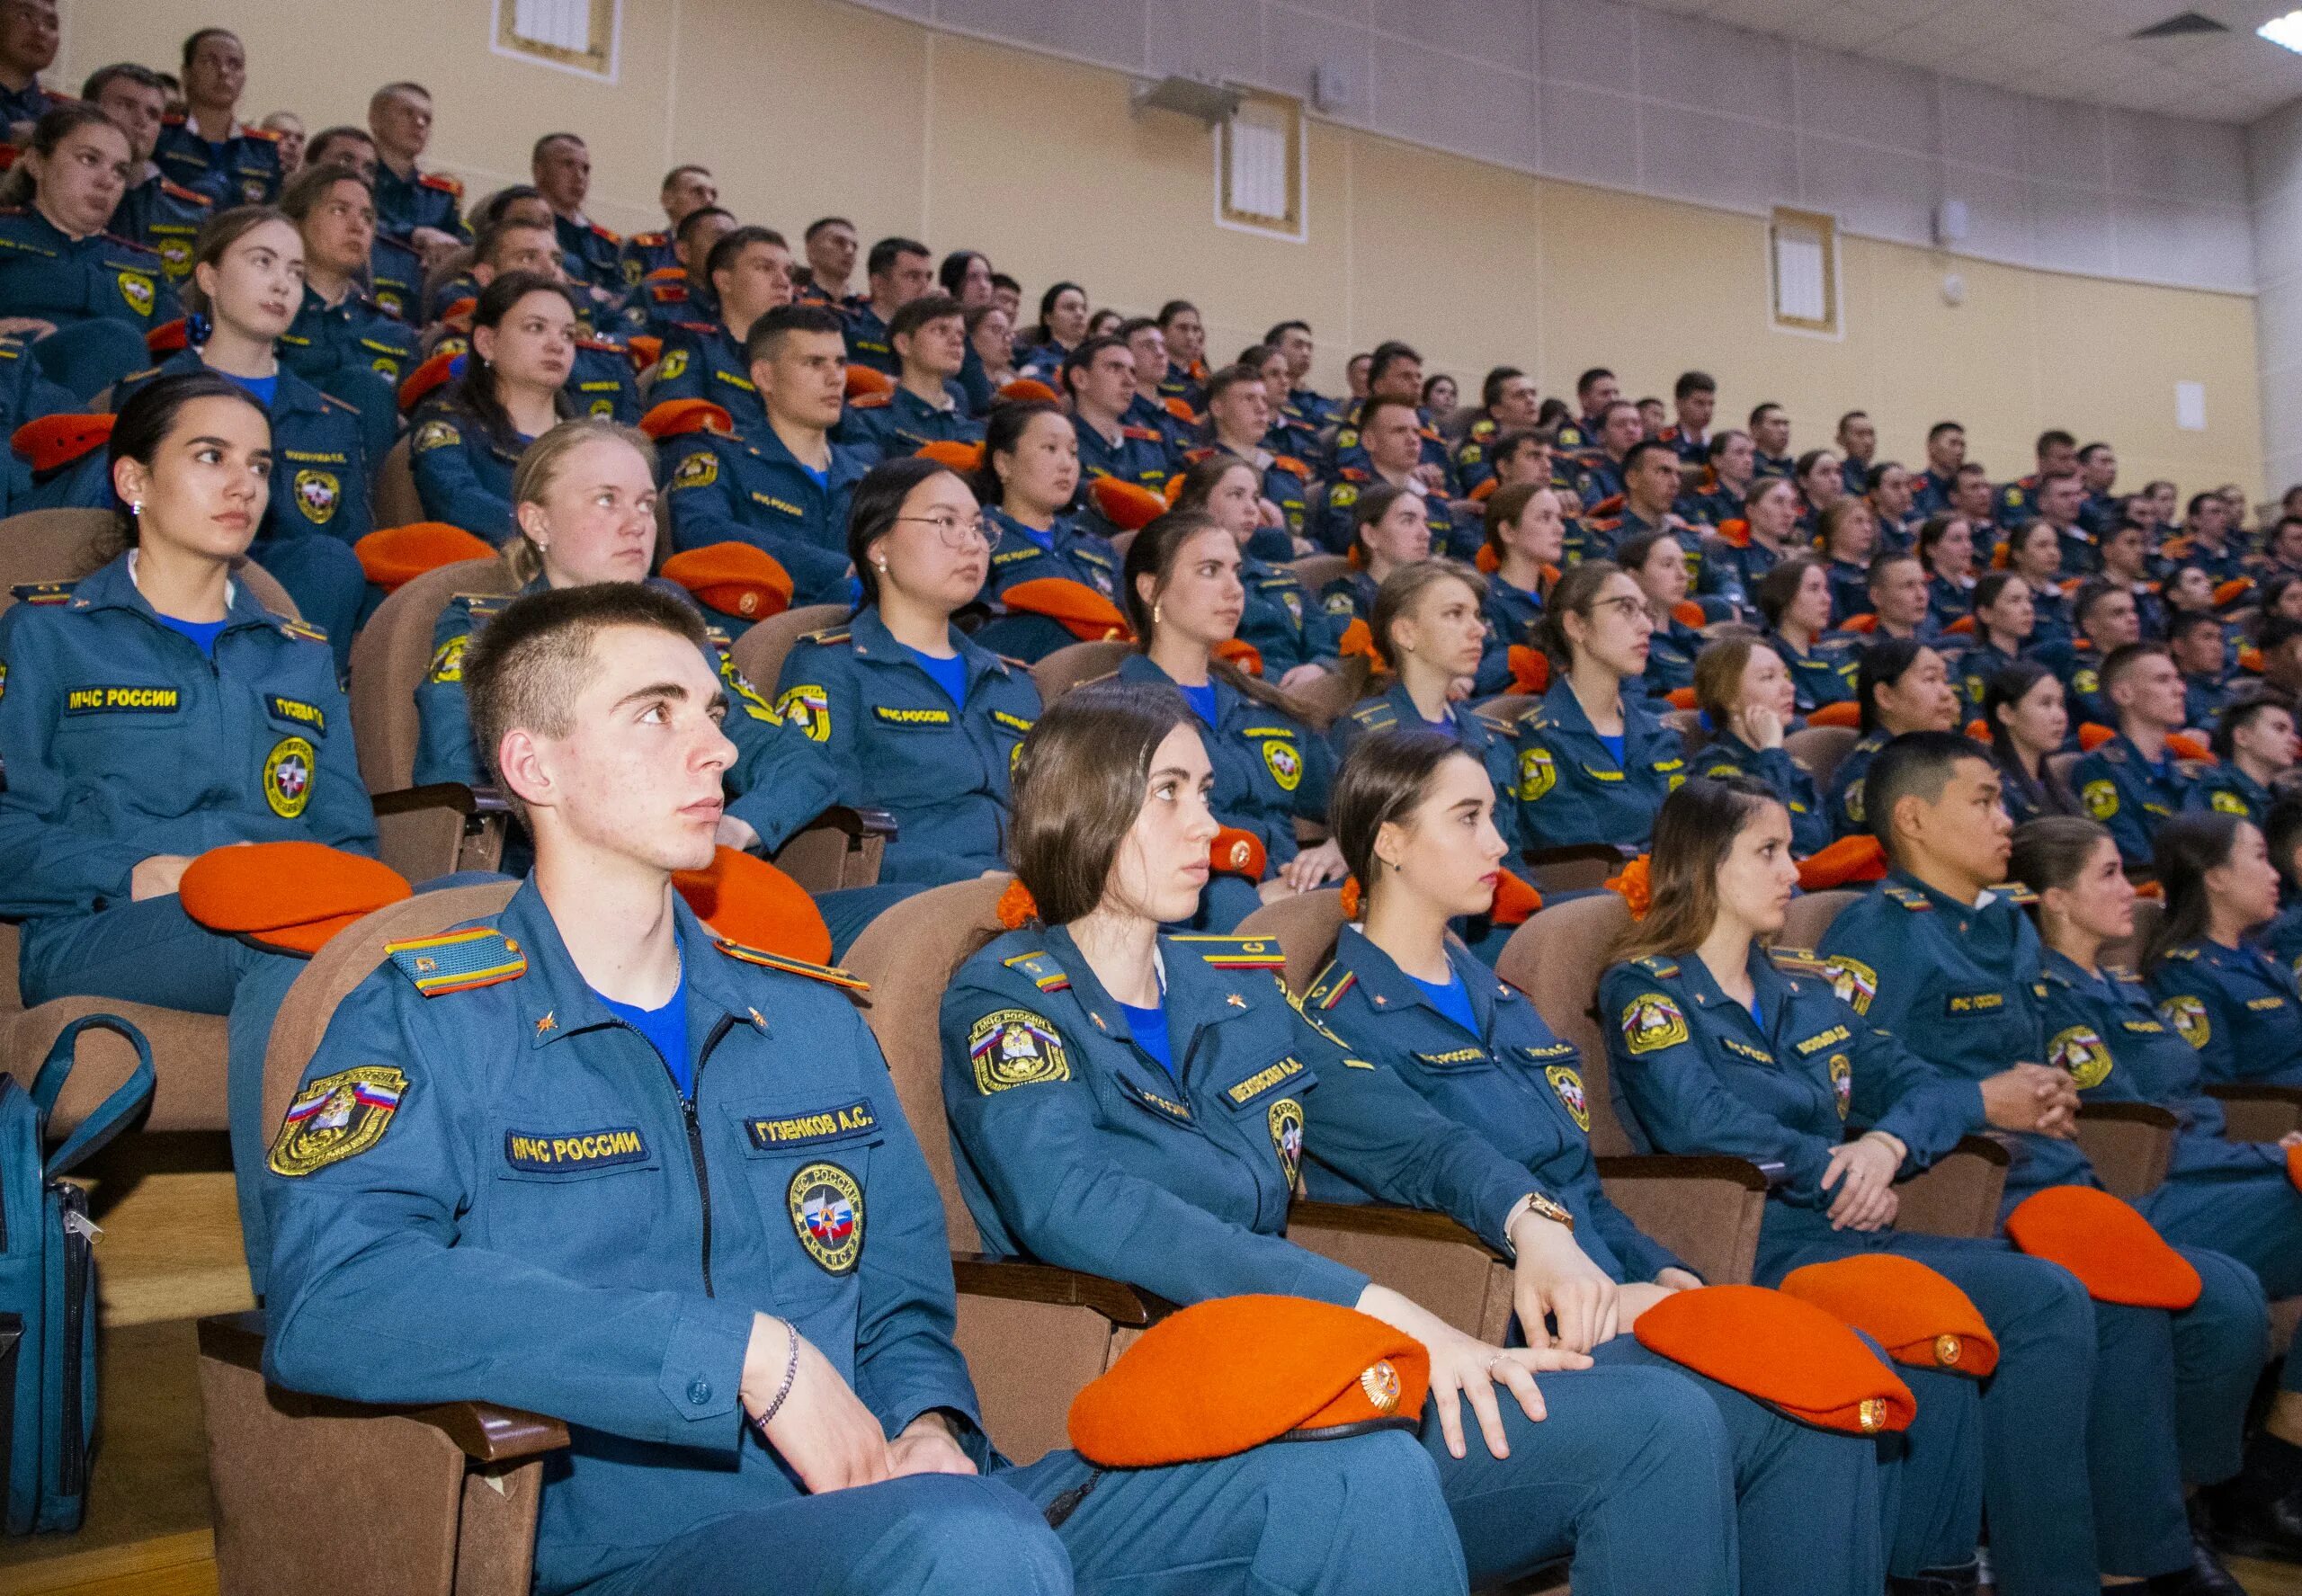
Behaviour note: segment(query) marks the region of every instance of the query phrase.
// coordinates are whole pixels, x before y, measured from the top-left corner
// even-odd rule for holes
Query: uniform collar
[[[326,407],[318,390],[299,378],[283,363],[278,363],[274,374],[275,383],[272,401],[267,408],[273,416],[288,414],[318,413]],[[172,355],[157,368],[161,374],[173,375],[210,370],[201,351],[188,347]],[[285,448],[284,441],[275,437],[275,448]]]
[[[859,657],[918,669],[908,647],[892,636],[876,606],[868,606],[857,611],[849,623],[850,648]],[[991,673],[1007,674],[1007,665],[999,656],[985,649],[953,627],[947,627],[947,637],[968,668],[967,679],[970,688],[983,677]]]
[[[530,1047],[537,1050],[579,1032],[620,1023],[574,964],[531,874],[520,887],[496,923],[499,932],[520,945],[516,950],[527,959],[527,971],[516,992]],[[769,1023],[715,950],[720,941],[674,893],[673,908],[683,958],[683,984],[691,1003],[700,996],[718,1014],[734,1018],[767,1035]]]
[[[1198,1030],[1249,1012],[1244,983],[1260,973],[1219,970],[1205,963],[1190,943],[1177,943],[1163,935],[1156,942],[1165,985],[1164,1007],[1169,1021],[1171,1050],[1177,1073],[1183,1069]],[[1069,976],[1071,994],[1099,1037],[1134,1045],[1124,1007],[1105,989],[1066,927],[1048,927],[1045,940],[1048,951]]]
[[[1117,673],[1120,681],[1138,683],[1164,684],[1182,691],[1178,683],[1144,653],[1133,652],[1123,657]],[[1242,696],[1218,674],[1210,673],[1209,681],[1216,696],[1215,727],[1218,727],[1230,717]]]
[[[1438,722],[1427,721],[1403,681],[1396,681],[1379,700],[1392,707],[1398,727],[1417,730],[1445,730],[1452,733],[1459,731],[1453,707],[1450,706],[1446,718]]]
[[[1401,1013],[1421,1007],[1434,1017],[1456,1023],[1434,1006],[1421,984],[1400,968],[1396,962],[1357,928],[1347,924],[1341,930],[1326,983],[1330,988],[1345,975],[1352,976],[1377,1013]],[[1478,1028],[1478,1039],[1485,1043],[1495,1034],[1497,1005],[1520,1001],[1519,994],[1482,965],[1450,934],[1444,944],[1451,972],[1468,994]]]
[[[1544,695],[1542,706],[1548,724],[1560,729],[1579,733],[1595,739],[1599,736],[1564,672],[1557,673]],[[1624,721],[1625,759],[1628,762],[1634,751],[1660,724],[1640,700],[1637,677],[1626,678],[1619,691]]]
[[[80,582],[74,590],[73,608],[128,610],[164,624],[154,608],[136,586],[129,571],[134,550],[126,551]],[[246,583],[236,580],[228,582],[225,631],[250,626],[271,628],[280,625],[280,620],[263,606]]]

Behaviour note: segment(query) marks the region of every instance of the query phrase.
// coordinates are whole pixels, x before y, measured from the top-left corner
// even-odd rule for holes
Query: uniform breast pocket
[[[612,1271],[618,1262],[642,1255],[665,1208],[663,1157],[656,1138],[629,1119],[608,1115],[579,1121],[545,1117],[513,1118],[499,1132],[495,1174],[487,1193],[486,1244],[570,1274],[595,1269]]]
[[[1304,1104],[1317,1078],[1307,1064],[1292,1053],[1281,1053],[1253,1066],[1218,1092],[1223,1108],[1253,1137],[1258,1134],[1267,1138],[1287,1186],[1291,1189],[1296,1182],[1303,1153],[1306,1117]]]
[[[877,1102],[858,1096],[796,1110],[766,1107],[738,1114],[736,1128],[745,1152],[742,1172],[765,1235],[779,1311],[803,1321],[813,1315],[853,1312],[854,1279],[869,1241],[870,1164],[884,1137]]]

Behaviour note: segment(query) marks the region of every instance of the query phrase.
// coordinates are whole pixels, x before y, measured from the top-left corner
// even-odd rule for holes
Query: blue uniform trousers
[[[985,1478],[925,1476],[792,1501],[712,1521],[585,1596],[638,1596],[642,1592],[706,1591],[734,1596],[876,1596],[932,1592],[937,1596],[1057,1596],[1074,1590],[1144,1596],[1436,1596],[1465,1588],[1426,1459],[1405,1435],[1380,1433],[1310,1444],[1280,1444],[1199,1465],[1101,1474],[1068,1450]],[[1045,1506],[1093,1476],[1094,1484],[1057,1531],[1045,1525]]]
[[[2167,1241],[2177,1245],[2210,1248],[2252,1269],[2266,1297],[2273,1300],[2302,1295],[2302,1194],[2277,1170],[2265,1168],[2258,1173],[2237,1179],[2168,1180],[2137,1205]],[[2302,1392],[2302,1359],[2289,1355],[2284,1361],[2283,1388]]]

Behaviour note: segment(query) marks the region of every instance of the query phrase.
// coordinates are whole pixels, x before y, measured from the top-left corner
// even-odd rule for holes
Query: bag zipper
[[[93,1277],[93,1241],[100,1232],[88,1217],[85,1190],[69,1181],[58,1181],[52,1183],[59,1199],[65,1250],[65,1279],[62,1446],[58,1474],[59,1492],[72,1497],[82,1493],[85,1483],[87,1442],[83,1389],[86,1301]]]

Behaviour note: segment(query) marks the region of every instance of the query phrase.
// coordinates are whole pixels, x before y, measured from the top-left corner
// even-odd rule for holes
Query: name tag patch
[[[1259,1071],[1226,1090],[1225,1096],[1235,1106],[1243,1107],[1287,1081],[1303,1073],[1304,1065],[1290,1055]]]
[[[1954,994],[1946,998],[1945,1012],[1947,1016],[1956,1017],[1995,1012],[2004,1007],[2004,994],[1998,992],[1985,992],[1973,994]]]
[[[926,708],[911,709],[876,705],[872,707],[876,718],[885,723],[904,726],[950,726],[953,718],[950,710]]]
[[[784,1117],[747,1117],[743,1123],[754,1149],[767,1153],[841,1139],[879,1128],[878,1122],[868,1098],[846,1105]]]
[[[1851,1033],[1842,1025],[1834,1025],[1823,1032],[1795,1044],[1796,1050],[1802,1057],[1810,1056],[1829,1046],[1849,1040]]]
[[[66,714],[79,715],[100,713],[174,713],[181,707],[180,689],[162,686],[96,685],[70,689],[67,695]]]
[[[325,735],[325,712],[316,706],[278,695],[266,695],[265,703],[267,712],[275,718],[299,725],[308,726],[320,734]]]
[[[613,1166],[645,1162],[648,1156],[644,1138],[638,1128],[620,1128],[567,1135],[506,1131],[504,1142],[505,1158],[513,1168],[529,1172],[561,1172]]]

